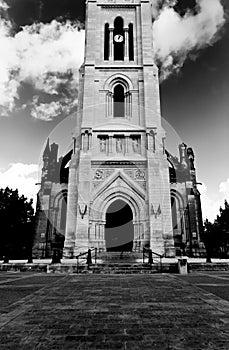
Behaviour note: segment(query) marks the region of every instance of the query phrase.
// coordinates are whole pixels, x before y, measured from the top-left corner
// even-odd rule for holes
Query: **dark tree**
[[[207,253],[207,259],[210,263],[210,257],[218,257],[225,258],[229,257],[229,203],[225,200],[224,204],[224,208],[220,207],[219,211],[220,213],[217,217],[213,224],[207,220],[205,222],[205,228],[204,237],[205,245]]]
[[[31,261],[32,255],[32,248],[34,233],[34,210],[32,206],[32,200],[28,201],[26,197],[18,195],[18,190],[13,190],[8,188],[0,189],[0,258],[4,258],[5,262],[9,259],[27,259]]]
[[[219,228],[220,233],[219,236],[219,249],[222,256],[228,257],[229,249],[229,205],[227,201],[225,200],[224,204],[224,208],[220,208],[220,214],[221,215],[217,216],[217,221]]]

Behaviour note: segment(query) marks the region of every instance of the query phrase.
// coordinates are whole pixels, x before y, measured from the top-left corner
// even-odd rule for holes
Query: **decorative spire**
[[[179,145],[180,157],[180,161],[181,165],[185,168],[188,168],[187,157],[187,145],[184,143],[183,143]]]
[[[43,158],[46,157],[48,157],[50,154],[50,150],[49,139],[48,137],[47,142],[45,149],[43,153]]]
[[[192,148],[188,148],[187,150],[187,154],[189,159],[190,164],[190,168],[191,170],[195,170],[194,161],[195,158],[194,153]]]

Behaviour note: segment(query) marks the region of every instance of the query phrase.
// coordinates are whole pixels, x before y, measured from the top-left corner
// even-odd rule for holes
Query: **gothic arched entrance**
[[[132,251],[133,247],[134,234],[133,215],[132,211],[130,207],[127,203],[122,200],[115,200],[108,208],[106,214],[105,236],[106,246],[107,251]]]

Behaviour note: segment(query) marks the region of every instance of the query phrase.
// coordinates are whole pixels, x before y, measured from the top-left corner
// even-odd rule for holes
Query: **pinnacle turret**
[[[45,158],[49,157],[50,153],[50,149],[49,138],[47,140],[46,146],[43,153],[43,158]]]

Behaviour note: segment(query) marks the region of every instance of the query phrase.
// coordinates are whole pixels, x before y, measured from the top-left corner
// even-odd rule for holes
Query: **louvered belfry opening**
[[[121,17],[117,17],[114,22],[114,55],[114,60],[121,61],[125,60],[124,59],[124,48],[125,44],[124,35],[124,23],[122,18]],[[115,39],[118,36],[120,36],[120,39]]]

